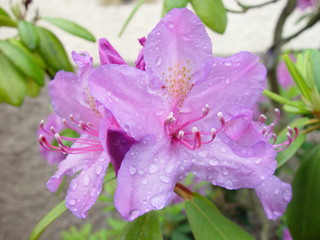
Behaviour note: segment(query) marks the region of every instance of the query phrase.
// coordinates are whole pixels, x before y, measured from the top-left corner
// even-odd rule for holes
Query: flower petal
[[[120,64],[118,65],[126,64],[126,63],[117,51],[116,51],[108,40],[104,38],[100,38],[102,39],[99,39],[99,51],[100,61],[101,65],[110,64]]]
[[[72,180],[66,198],[66,205],[71,211],[74,215],[80,218],[87,218],[87,211],[93,206],[96,201],[102,190],[103,182],[106,171],[109,164],[109,156],[103,152],[98,159],[88,167],[82,170],[81,173]]]
[[[120,214],[126,219],[130,221],[147,212],[154,210],[161,209],[171,202],[174,195],[173,191],[175,184],[179,181],[181,176],[184,177],[181,173],[179,166],[181,159],[180,153],[169,147],[171,143],[162,141],[156,142],[156,136],[148,136],[139,143],[133,145],[125,157],[123,161],[117,177],[118,185],[115,195],[115,205]]]
[[[161,96],[157,96],[155,92],[152,92],[150,85],[150,80],[146,72],[139,70],[135,68],[123,65],[105,65],[96,69],[91,76],[89,85],[92,96],[95,98],[109,110],[123,129],[134,138],[137,139],[147,134],[159,132],[163,129],[162,123],[158,120],[160,115],[163,115],[168,108],[165,108],[165,104],[163,104]]]
[[[255,189],[256,193],[260,200],[263,206],[265,212],[268,218],[268,219],[275,220],[284,214],[288,204],[291,200],[292,192],[291,185],[282,181],[278,177],[272,176]]]
[[[89,166],[98,158],[101,153],[99,152],[87,152],[89,153],[75,154],[69,154],[58,166],[58,171],[51,177],[47,183],[47,187],[51,192],[55,192],[58,189],[64,175],[72,175],[76,173],[82,169],[87,166]],[[93,139],[88,135],[84,134],[79,138],[79,142],[83,140]],[[72,147],[76,148],[84,146],[82,145],[84,144],[76,142],[72,146]]]
[[[217,121],[216,113],[222,112],[227,119],[241,111],[252,109],[260,96],[265,86],[266,69],[263,65],[259,63],[259,58],[255,55],[248,52],[241,52],[230,57],[222,58],[213,58],[211,72],[207,80],[201,83],[194,85],[183,105],[181,110],[185,112],[185,115],[188,119],[188,113],[193,114],[208,104],[211,109],[209,115],[204,119],[208,122]]]
[[[71,113],[78,121],[90,122],[97,126],[99,122],[99,112],[98,112],[95,100],[90,96],[89,91],[84,88],[82,79],[78,78],[78,76],[72,73],[68,72],[61,71],[56,74],[54,79],[49,83],[49,92],[51,99],[52,105],[55,112],[62,118],[68,119]]]
[[[225,135],[221,132],[214,140],[211,144],[205,144],[198,150],[193,152],[189,151],[190,156],[191,154],[193,164],[192,171],[199,179],[210,182],[215,185],[221,186],[228,189],[249,188],[254,188],[260,185],[264,180],[273,175],[277,164],[275,158],[276,153],[273,149],[272,145],[264,142],[259,142],[251,148],[243,147],[233,142]]]

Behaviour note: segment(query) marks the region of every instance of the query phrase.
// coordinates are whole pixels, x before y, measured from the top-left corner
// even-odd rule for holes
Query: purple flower
[[[77,74],[62,71],[58,72],[54,79],[49,83],[49,90],[54,111],[62,120],[65,127],[76,131],[80,134],[80,138],[73,138],[60,135],[53,124],[49,131],[41,122],[41,127],[46,136],[40,134],[39,141],[42,147],[47,150],[62,153],[66,155],[65,159],[59,163],[58,170],[50,179],[47,184],[48,189],[53,192],[57,190],[61,182],[64,175],[75,176],[71,182],[66,198],[66,205],[76,217],[84,218],[87,216],[87,212],[96,201],[101,191],[105,174],[110,161],[112,162],[116,173],[117,173],[124,156],[134,141],[122,130],[112,115],[91,96],[88,87],[88,77],[93,71],[91,56],[85,52],[77,53],[73,51],[72,56],[74,61],[79,67]],[[105,39],[99,41],[100,56],[102,63],[108,64],[110,63],[123,64],[119,55]],[[58,142],[59,146],[54,146],[49,141],[54,138]],[[67,146],[64,141],[74,143],[71,147]]]
[[[319,1],[320,0],[297,0],[297,7],[301,10],[305,10],[305,9],[316,5]]]
[[[270,178],[274,179],[273,174],[277,164],[275,159],[276,151],[289,145],[292,140],[292,131],[285,143],[276,146],[268,142],[274,137],[272,123],[269,127],[264,124],[265,117],[261,116],[258,122],[253,122],[251,110],[265,86],[266,68],[259,63],[258,57],[248,52],[241,52],[230,57],[222,58],[212,56],[211,42],[200,19],[187,9],[173,9],[158,24],[147,37],[142,56],[145,66],[145,71],[123,65],[107,65],[97,68],[91,75],[89,81],[91,95],[108,109],[120,125],[135,141],[123,159],[117,178],[118,184],[115,196],[115,205],[123,217],[130,221],[152,209],[160,209],[169,204],[174,195],[173,189],[176,183],[184,178],[190,171],[198,178],[229,189],[248,188],[255,188],[266,209],[283,212],[287,202],[274,206],[269,203],[270,198],[263,195],[273,183]],[[282,197],[275,200],[281,202]]]
[[[293,240],[292,236],[291,235],[288,228],[285,228],[283,231],[283,233],[282,240]]]
[[[52,127],[58,132],[59,132],[65,129],[66,127],[61,120],[61,119],[57,114],[53,113],[47,117],[45,125],[43,120],[37,132],[38,135],[46,135],[46,138],[48,142],[52,144],[52,143],[55,139],[53,135],[51,133],[47,135],[47,132],[50,132],[50,127]],[[65,157],[65,155],[61,152],[48,151],[42,147],[40,145],[39,151],[42,157],[47,160],[49,164],[57,164],[61,162]]]

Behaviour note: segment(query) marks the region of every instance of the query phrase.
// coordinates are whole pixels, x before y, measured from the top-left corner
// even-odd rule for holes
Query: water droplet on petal
[[[149,182],[148,181],[147,179],[144,179],[142,183],[145,185]]]
[[[143,202],[141,203],[146,204],[149,202],[146,200],[147,199],[143,200]]]
[[[263,175],[261,175],[260,178],[261,180],[265,180],[266,177]]]
[[[78,188],[78,184],[75,182],[74,182],[71,187],[72,187],[73,192],[74,191]]]
[[[201,151],[199,151],[198,154],[199,156],[204,158],[208,156],[208,152],[205,150]]]
[[[103,167],[104,166],[100,165],[96,167],[95,171],[97,175],[100,175],[102,173]]]
[[[144,174],[144,170],[140,169],[139,168],[138,172],[141,176],[142,175]]]
[[[223,65],[227,66],[231,66],[232,64],[232,62],[227,61],[223,63],[225,64]]]
[[[157,172],[159,168],[158,165],[155,164],[151,164],[149,167],[149,173],[153,174],[153,173]]]
[[[223,173],[224,175],[228,175],[229,173],[228,169],[227,168],[223,168]]]
[[[95,193],[95,187],[94,189],[93,187],[89,189],[89,193],[91,197],[93,197]]]
[[[215,62],[213,62],[212,67],[216,67],[217,65],[217,63]]]
[[[230,79],[228,78],[226,78],[225,83],[228,84],[230,83]]]
[[[230,189],[234,188],[233,187],[233,185],[231,181],[230,180],[225,183],[225,188]]]
[[[184,35],[182,36],[185,41],[189,41],[190,37],[186,34],[182,34]]]
[[[132,210],[130,213],[129,221],[131,221],[138,217],[140,212],[139,210]]]
[[[170,181],[168,177],[164,176],[160,176],[159,178],[162,182],[167,183]]]
[[[215,159],[210,159],[209,161],[209,165],[214,166],[218,166],[219,165],[219,161]]]
[[[84,186],[88,186],[90,182],[90,177],[87,175],[86,174],[83,178],[83,182]]]
[[[150,201],[151,205],[156,209],[160,209],[164,207],[165,205],[165,199],[162,197],[164,196],[158,195],[157,196],[152,198]]]
[[[155,62],[157,66],[161,66],[160,65],[162,61],[162,58],[159,56],[158,56],[155,58]]]
[[[256,165],[257,164],[261,164],[262,160],[263,159],[259,158],[255,160]]]
[[[225,153],[227,152],[227,148],[223,147],[221,147],[220,150],[220,152]]]
[[[158,30],[156,33],[157,36],[160,36],[160,32]]]
[[[170,166],[169,164],[165,170],[166,173],[169,174],[174,170],[175,166],[172,164],[170,164]]]
[[[130,174],[133,175],[136,173],[136,168],[132,166],[130,166],[129,169]]]
[[[175,27],[174,23],[170,22],[168,22],[168,26],[171,30],[172,29]]]
[[[69,205],[74,206],[76,203],[77,202],[73,199],[70,199],[68,202]]]
[[[279,194],[280,191],[279,188],[275,188],[274,192],[275,194]]]
[[[283,193],[283,199],[288,202],[291,200],[291,192],[289,190],[285,190]]]

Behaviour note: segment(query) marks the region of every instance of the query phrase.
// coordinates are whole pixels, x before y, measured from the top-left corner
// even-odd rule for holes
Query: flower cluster
[[[295,131],[289,128],[286,142],[275,145],[276,137],[272,130],[281,114],[276,109],[276,120],[269,125],[265,125],[266,117],[262,114],[257,121],[252,120],[252,110],[265,86],[266,69],[259,61],[258,57],[248,52],[241,52],[230,57],[212,57],[211,42],[200,19],[187,9],[172,9],[145,38],[138,39],[143,47],[138,56],[135,67],[128,66],[106,39],[99,40],[99,49],[101,65],[94,70],[91,57],[86,53],[73,53],[73,58],[79,69],[77,74],[60,71],[49,85],[50,93],[54,110],[66,127],[78,131],[80,138],[71,138],[60,135],[53,125],[41,123],[42,134],[39,138],[40,144],[47,150],[62,152],[67,157],[59,163],[58,170],[48,182],[48,188],[52,191],[57,190],[63,176],[76,175],[71,182],[66,199],[67,206],[77,217],[86,217],[87,211],[95,202],[101,191],[104,176],[110,161],[114,167],[117,178],[117,188],[114,201],[117,209],[124,218],[130,221],[149,211],[163,208],[174,198],[174,186],[191,172],[196,178],[228,189],[251,188],[255,190],[262,203],[268,218],[275,219],[283,214],[291,197],[291,186],[273,175],[277,165],[276,153],[288,147],[297,135]],[[51,144],[48,139],[54,139],[58,142],[57,146]],[[64,141],[74,142],[73,146],[67,146]]]

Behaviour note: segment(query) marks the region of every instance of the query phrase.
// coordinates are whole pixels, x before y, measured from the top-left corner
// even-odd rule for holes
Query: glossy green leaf
[[[186,7],[187,3],[188,5],[189,0],[164,0],[163,3],[162,16],[163,16],[168,13],[171,9],[176,8],[181,8]]]
[[[60,18],[47,17],[43,17],[42,19],[52,24],[69,33],[79,37],[85,39],[89,41],[95,42],[96,40],[92,33],[83,27],[69,20],[64,19]]]
[[[0,16],[4,16],[10,18],[10,16],[7,12],[6,10],[1,7],[0,8]]]
[[[126,227],[124,229],[116,239],[117,240],[161,240],[163,239],[159,221],[158,220],[157,214],[153,211],[150,212],[145,214],[136,219],[132,222],[127,223]]]
[[[0,16],[0,26],[15,27],[17,26],[15,25],[17,25],[15,21],[14,22],[11,18],[1,15]]]
[[[18,22],[18,31],[23,43],[30,49],[33,50],[37,47],[39,40],[38,34],[37,34],[35,26],[31,23],[23,20]]]
[[[221,0],[191,0],[191,3],[196,13],[200,18],[206,26],[207,26],[214,31],[221,34],[225,32],[227,24],[227,15],[226,10]]]
[[[14,65],[4,54],[0,52],[0,98],[2,102],[6,102],[13,105],[18,106],[20,106],[23,102],[25,95],[26,87],[26,83],[23,75],[22,74]]]
[[[280,167],[290,159],[302,145],[306,138],[306,134],[305,133],[301,133],[301,129],[305,126],[307,125],[308,118],[302,118],[293,122],[289,125],[292,129],[296,126],[298,128],[300,133],[299,134],[297,138],[288,148],[283,151],[279,152],[277,155],[278,168]],[[287,138],[286,135],[288,131],[285,127],[278,135],[276,144],[286,141]]]
[[[63,70],[71,72],[73,71],[73,69],[65,50],[62,44],[58,38],[51,32],[45,28],[37,27],[37,31],[39,38],[39,45],[38,50],[42,58],[45,62],[47,64],[47,68],[53,70],[49,73],[53,74],[60,70]]]
[[[318,145],[309,153],[301,165],[296,174],[292,183],[293,193],[292,200],[289,205],[287,211],[287,223],[294,240],[318,240],[320,235],[320,230],[319,226],[320,220],[320,159],[320,145]]]
[[[210,239],[219,240],[231,240],[235,239],[240,240],[251,240],[255,239],[238,226],[226,218],[222,215],[214,204],[204,197],[196,193],[191,200],[186,200],[185,204],[187,216],[193,233],[196,240],[206,240]]]
[[[27,49],[16,42],[18,40],[12,40],[8,41],[0,40],[0,51],[2,51],[22,73],[34,80],[38,85],[43,86],[45,78],[45,74],[43,70],[37,63],[33,56]]]
[[[313,49],[308,49],[309,52],[310,50],[310,55],[312,67],[313,72],[314,80],[319,91],[320,91],[320,70],[319,66],[320,62],[320,51]]]
[[[284,60],[289,71],[292,77],[299,89],[304,98],[310,101],[310,90],[306,83],[305,79],[303,77],[295,65],[287,54],[285,55],[284,56]]]
[[[65,204],[65,200],[63,200],[49,212],[47,214],[36,226],[33,230],[29,238],[29,240],[35,240],[39,238],[43,232],[47,227],[64,213],[67,209],[66,205]]]

